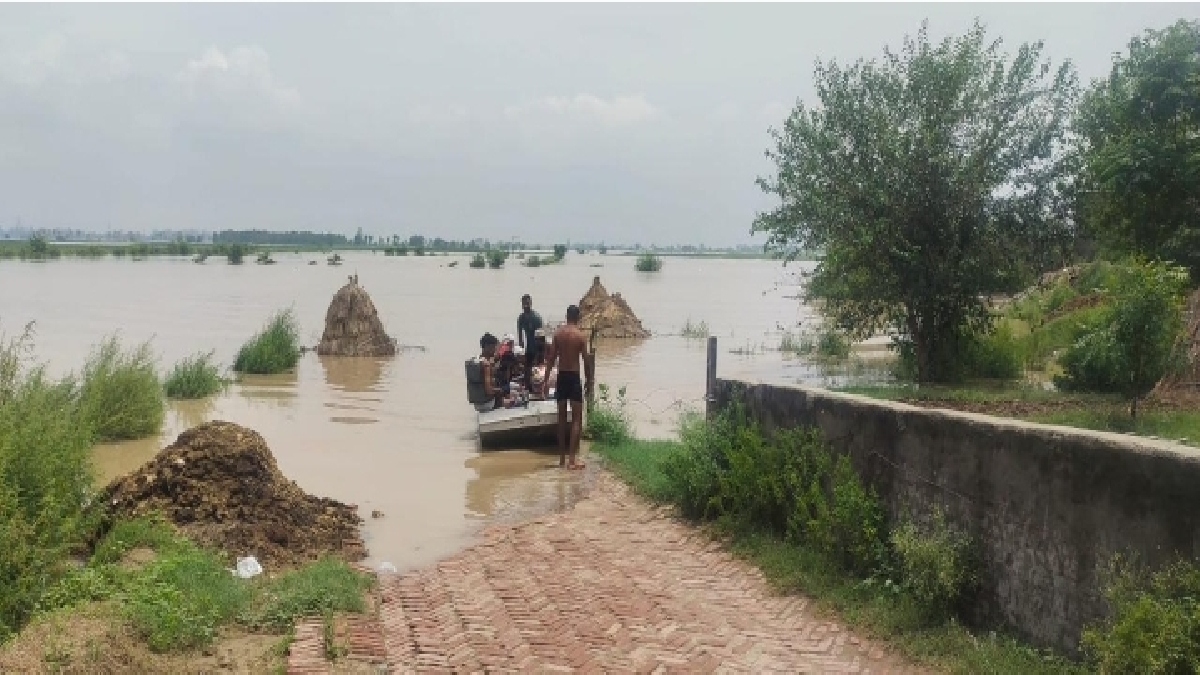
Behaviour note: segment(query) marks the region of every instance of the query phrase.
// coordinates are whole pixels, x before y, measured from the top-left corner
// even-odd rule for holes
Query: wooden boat
[[[552,400],[530,400],[526,406],[494,410],[477,413],[478,435],[481,447],[485,449],[551,447],[557,445],[557,424],[558,420],[557,403]],[[571,413],[568,409],[568,421]]]

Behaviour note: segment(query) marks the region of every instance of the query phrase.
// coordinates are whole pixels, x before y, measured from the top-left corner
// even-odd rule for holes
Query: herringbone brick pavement
[[[775,595],[757,569],[737,559],[704,534],[641,500],[611,475],[601,471],[589,496],[570,510],[518,525],[487,529],[483,542],[430,568],[406,575],[381,577],[379,613],[388,668],[395,672],[467,672],[812,673],[895,673],[919,671],[873,643],[853,636],[837,623],[811,614],[805,597]],[[291,659],[296,673],[313,665],[310,659]]]

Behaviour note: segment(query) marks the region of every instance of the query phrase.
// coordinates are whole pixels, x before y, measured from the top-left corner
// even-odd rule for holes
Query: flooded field
[[[391,359],[302,357],[297,373],[273,377],[249,377],[211,401],[172,403],[160,438],[98,447],[95,452],[99,483],[138,467],[182,430],[210,419],[228,420],[256,429],[266,438],[283,472],[310,493],[357,504],[366,519],[365,534],[373,562],[389,561],[401,570],[428,563],[467,544],[483,522],[518,518],[567,505],[580,496],[588,477],[550,469],[556,458],[531,452],[479,453],[474,435],[476,414],[467,403],[461,362],[476,353],[482,332],[515,333],[520,295],[530,293],[543,319],[557,321],[599,275],[610,292],[621,292],[655,338],[637,342],[599,344],[596,381],[627,389],[636,430],[642,436],[670,436],[682,410],[701,407],[705,373],[705,341],[679,336],[684,324],[704,322],[720,340],[719,375],[774,382],[823,381],[818,368],[776,352],[782,330],[812,325],[813,317],[799,301],[801,263],[784,267],[773,261],[668,258],[661,273],[635,273],[632,257],[569,254],[563,264],[525,269],[513,258],[503,270],[470,270],[463,256],[395,258],[373,253],[350,253],[341,267],[327,266],[322,255],[276,253],[276,266],[232,265],[216,259],[197,265],[186,259],[13,262],[0,263],[0,331],[11,335],[34,320],[36,355],[58,374],[78,368],[101,337],[118,331],[126,345],[150,339],[164,367],[193,352],[215,350],[220,363],[229,364],[238,347],[278,308],[294,307],[305,345],[317,344],[331,295],[354,273],[369,292],[389,333],[406,347]],[[368,517],[376,509],[386,514],[378,520]]]

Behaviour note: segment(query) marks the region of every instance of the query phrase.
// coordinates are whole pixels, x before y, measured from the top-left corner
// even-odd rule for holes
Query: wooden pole
[[[712,420],[716,413],[716,391],[717,369],[717,336],[709,336],[707,346],[706,398],[706,419]]]

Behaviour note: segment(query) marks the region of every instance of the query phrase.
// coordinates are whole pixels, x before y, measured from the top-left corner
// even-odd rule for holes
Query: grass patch
[[[236,357],[233,368],[235,372],[251,374],[276,374],[288,371],[295,367],[299,359],[299,328],[292,311],[289,309],[278,312],[259,333],[241,347]]]
[[[240,621],[252,629],[279,631],[286,631],[298,617],[320,615],[337,611],[362,613],[365,609],[363,594],[370,588],[372,578],[356,572],[343,562],[332,559],[325,559],[283,576],[264,587],[256,603],[241,615]]]
[[[128,351],[123,350],[117,337],[113,336],[102,342],[89,358],[83,371],[80,399],[82,416],[99,441],[114,441],[140,438],[156,434],[161,430],[165,415],[163,390],[157,376],[155,359],[147,342]]]
[[[131,578],[123,595],[123,610],[133,625],[145,638],[153,651],[166,651],[200,647],[211,643],[219,626],[230,621],[251,601],[252,587],[231,574],[214,554],[194,547],[184,546],[178,550],[160,557]]]
[[[217,394],[225,388],[226,384],[213,360],[213,351],[190,356],[176,363],[165,379],[164,388],[167,397],[173,399],[201,399]]]
[[[1017,401],[1027,402],[1077,401],[1082,404],[1112,401],[1111,397],[1081,395],[1068,395],[1055,391],[1033,386],[1015,384],[1005,385],[982,384],[962,386],[919,385],[887,385],[847,386],[837,391],[885,400],[948,401],[974,403],[993,403]]]
[[[182,538],[170,525],[159,519],[147,518],[116,522],[99,543],[86,567],[68,573],[44,594],[37,610],[45,614],[95,601],[115,601],[119,612],[155,652],[187,650],[210,645],[222,626],[239,625],[251,631],[285,634],[299,617],[366,611],[363,595],[371,586],[372,578],[357,572],[340,560],[326,559],[269,579],[262,576],[247,581],[232,575],[221,557]],[[119,565],[123,557],[134,548],[151,548],[157,556],[142,568],[128,569]]]
[[[1030,421],[1102,431],[1136,434],[1142,436],[1154,436],[1175,441],[1181,440],[1193,444],[1200,444],[1200,411],[1166,411],[1142,410],[1136,419],[1129,417],[1128,409],[1121,406],[1114,406],[1109,408],[1091,408],[1065,411],[1030,417]]]
[[[927,666],[955,672],[1077,673],[1086,669],[998,634],[973,634],[950,615],[948,610],[971,590],[972,563],[968,539],[935,521],[932,528],[904,524],[889,538],[884,528],[878,501],[845,464],[829,454],[816,431],[785,432],[782,440],[767,440],[751,425],[727,413],[710,423],[694,418],[684,423],[680,441],[645,441],[614,433],[615,441],[598,440],[592,447],[616,473],[649,499],[679,506],[684,514],[707,522],[710,533],[724,540],[734,553],[754,563],[780,592],[800,592],[814,599],[820,610],[834,612],[858,631],[889,641],[903,654]]]

